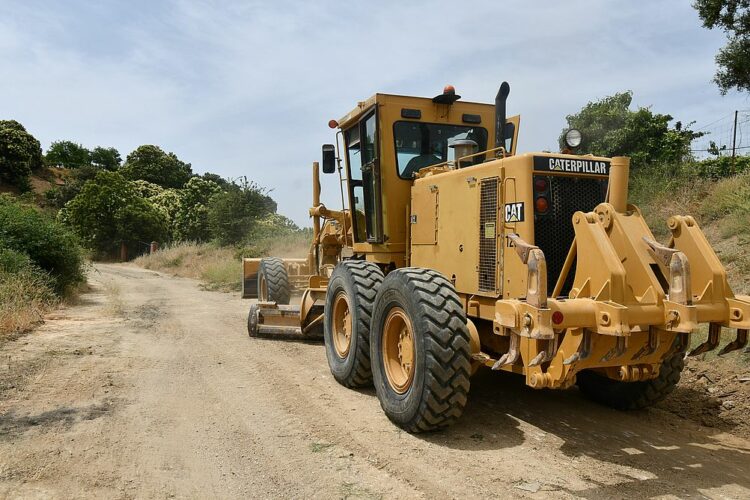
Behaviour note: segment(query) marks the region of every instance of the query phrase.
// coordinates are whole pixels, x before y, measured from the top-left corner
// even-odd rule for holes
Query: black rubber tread
[[[258,298],[261,299],[260,276],[262,274],[266,280],[268,293],[268,300],[276,303],[285,305],[289,304],[291,296],[291,288],[286,267],[282,259],[274,257],[266,257],[261,260],[258,273],[259,274],[258,283]]]
[[[470,339],[465,312],[452,284],[436,271],[417,268],[402,268],[389,273],[380,287],[373,312],[371,342],[372,368],[375,387],[384,412],[397,425],[409,432],[414,433],[437,430],[449,426],[459,419],[466,404],[470,385],[471,364],[470,355]],[[395,306],[402,307],[411,320],[416,345],[414,378],[411,386],[404,395],[396,393],[387,381],[382,356],[382,331],[387,314]]]
[[[351,388],[371,386],[372,382],[370,355],[370,324],[373,306],[377,291],[384,278],[383,272],[376,264],[364,261],[347,260],[341,262],[335,267],[328,284],[324,317],[324,339],[329,366],[334,377],[340,384]],[[331,330],[334,297],[342,288],[347,294],[352,316],[354,332],[352,336],[352,345],[346,358],[342,359],[335,350]]]
[[[247,324],[248,334],[251,337],[258,337],[258,311],[259,307],[256,303],[252,303],[249,308]]]
[[[605,376],[592,371],[583,371],[577,375],[577,384],[582,393],[594,401],[619,410],[637,410],[651,406],[667,397],[679,382],[684,365],[684,353],[678,352],[663,361],[658,377],[651,380],[639,382],[624,382],[610,379]]]

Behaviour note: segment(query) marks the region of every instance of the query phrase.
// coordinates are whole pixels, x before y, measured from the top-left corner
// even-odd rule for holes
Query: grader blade
[[[291,338],[304,336],[299,322],[300,307],[291,305],[279,305],[273,302],[261,302],[251,305],[248,320],[248,334],[252,337],[284,337]]]

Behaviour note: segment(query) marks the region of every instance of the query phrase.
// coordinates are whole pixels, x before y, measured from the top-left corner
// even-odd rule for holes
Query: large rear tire
[[[402,268],[388,274],[378,292],[373,311],[370,344],[374,385],[383,410],[395,424],[412,433],[436,430],[452,424],[461,416],[466,403],[470,385],[470,339],[465,312],[451,283],[435,271],[416,268]]]
[[[375,264],[363,261],[346,260],[339,263],[335,268],[328,283],[324,319],[324,337],[327,359],[332,374],[339,383],[347,387],[363,387],[371,384],[372,378],[370,363],[370,324],[373,305],[378,288],[383,280],[383,271]]]
[[[657,378],[651,380],[639,382],[624,382],[611,379],[592,371],[583,371],[577,375],[577,384],[582,393],[594,401],[619,410],[634,410],[646,408],[664,399],[672,392],[679,381],[684,367],[684,353],[677,353],[663,361]]]
[[[291,296],[291,288],[286,267],[282,259],[273,257],[270,257],[261,259],[258,272],[258,300],[264,302],[273,302],[284,305],[289,304]]]

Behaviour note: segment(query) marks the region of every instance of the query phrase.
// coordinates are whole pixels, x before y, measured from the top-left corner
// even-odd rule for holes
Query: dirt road
[[[541,392],[528,389],[515,377],[484,372],[473,380],[468,408],[459,424],[442,433],[414,436],[399,431],[383,416],[373,390],[351,391],[337,385],[329,374],[322,345],[247,338],[244,328],[247,303],[230,294],[203,291],[195,281],[168,277],[132,266],[99,265],[90,277],[92,291],[84,295],[79,305],[60,311],[36,332],[6,343],[0,349],[0,495],[8,497],[158,497],[316,497],[321,498],[370,497],[502,497],[750,497],[750,442],[659,409],[625,414],[585,401],[576,391]]]

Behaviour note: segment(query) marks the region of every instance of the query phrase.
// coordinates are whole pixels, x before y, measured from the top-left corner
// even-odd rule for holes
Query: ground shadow
[[[12,410],[0,416],[0,438],[11,439],[16,437],[33,428],[60,426],[67,428],[80,421],[96,419],[112,411],[113,404],[110,400],[84,407],[76,407],[62,406],[58,408],[33,415],[18,415]]]
[[[523,378],[505,373],[495,373],[483,370],[473,378],[469,400],[463,416],[458,423],[442,432],[424,435],[423,439],[435,444],[462,450],[507,448],[521,444],[529,438],[519,427],[521,422],[529,424],[545,434],[553,435],[563,442],[559,451],[572,458],[586,457],[648,472],[648,480],[622,475],[629,489],[623,490],[623,484],[613,485],[598,483],[596,477],[585,477],[588,482],[597,485],[586,491],[569,491],[575,495],[591,498],[622,497],[624,490],[629,497],[651,497],[660,495],[701,494],[699,490],[736,485],[750,490],[750,445],[739,440],[733,445],[727,445],[717,438],[717,429],[702,428],[659,408],[632,412],[621,412],[604,407],[587,400],[575,389],[565,391],[535,390],[525,386]],[[698,391],[691,391],[692,405],[707,405],[708,396]],[[732,426],[731,422],[723,421],[718,428],[728,431]]]

